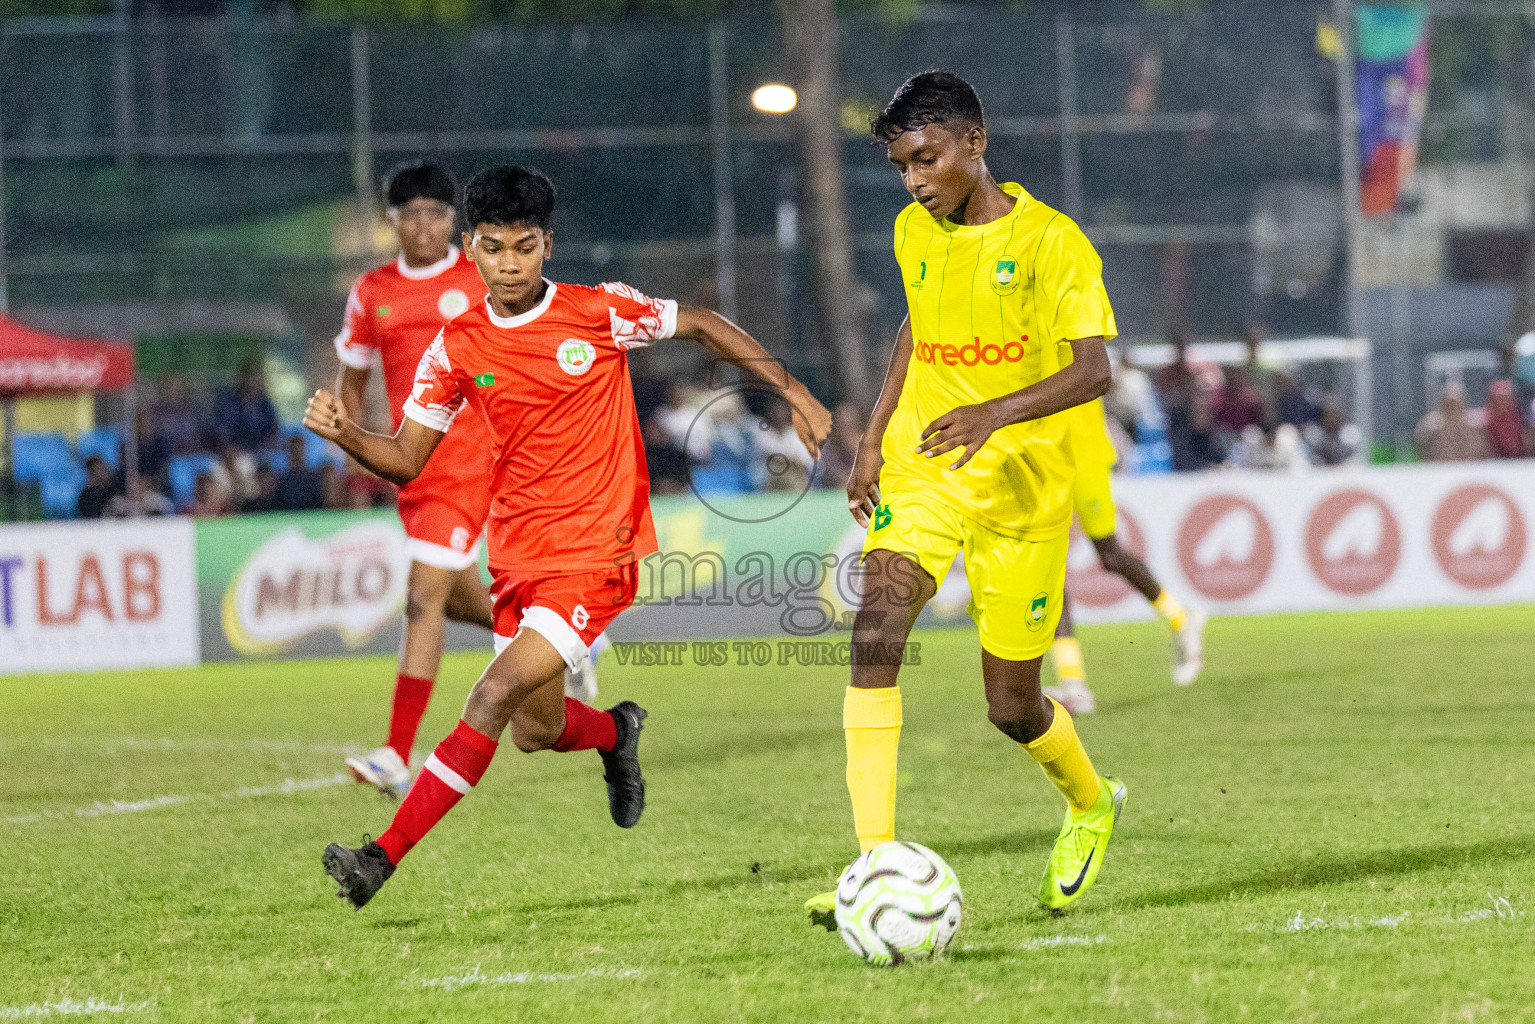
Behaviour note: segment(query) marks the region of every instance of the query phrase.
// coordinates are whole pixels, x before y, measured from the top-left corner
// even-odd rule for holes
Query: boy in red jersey
[[[398,799],[409,789],[411,750],[441,662],[446,618],[492,628],[492,603],[477,568],[480,539],[488,515],[491,456],[488,432],[478,417],[466,417],[444,439],[421,474],[399,488],[398,509],[406,534],[410,565],[407,586],[405,636],[399,659],[386,744],[370,754],[345,758],[352,777]],[[486,289],[473,263],[451,244],[455,227],[458,185],[446,169],[426,161],[397,166],[386,181],[387,217],[400,245],[398,259],[359,276],[348,297],[343,326],[334,343],[341,365],[336,390],[346,408],[360,415],[372,366],[379,364],[395,430],[399,428],[421,356],[443,324],[483,300]]]
[[[688,338],[782,390],[796,413],[796,430],[813,455],[831,426],[829,412],[743,331],[714,312],[647,297],[625,285],[581,286],[550,282],[541,275],[552,244],[553,187],[542,174],[501,166],[477,175],[466,188],[464,247],[489,289],[485,300],[444,327],[421,360],[401,426],[392,437],[367,432],[348,418],[345,403],[318,391],[306,411],[305,426],[336,442],[370,471],[397,483],[418,475],[464,408],[487,424],[494,461],[489,536],[497,654],[470,692],[460,724],[435,750],[384,834],[359,850],[329,844],[322,861],[344,898],[360,909],[380,889],[402,858],[482,777],[507,726],[522,751],[598,749],[602,757],[611,815],[619,827],[633,827],[643,810],[645,792],[636,749],[646,712],[630,700],[602,712],[563,695],[562,674],[586,655],[589,643],[635,598],[637,561],[656,550],[645,462],[625,351],[669,337]]]

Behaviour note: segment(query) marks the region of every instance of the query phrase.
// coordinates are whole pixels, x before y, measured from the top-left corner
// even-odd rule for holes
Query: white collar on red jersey
[[[460,252],[457,247],[450,245],[448,254],[442,259],[424,267],[412,267],[407,264],[402,252],[397,258],[397,268],[400,274],[409,280],[424,280],[433,278],[440,275],[453,267],[460,257]]]
[[[558,285],[545,277],[544,282],[547,286],[544,297],[535,307],[525,313],[510,317],[501,317],[494,311],[488,293],[485,300],[485,307],[490,320],[495,326],[503,328],[516,328],[532,322],[548,310],[555,296]]]

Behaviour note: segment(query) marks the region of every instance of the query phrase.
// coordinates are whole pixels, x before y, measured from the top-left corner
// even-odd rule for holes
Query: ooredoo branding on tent
[[[1505,492],[1491,485],[1473,484],[1460,487],[1446,495],[1434,513],[1431,528],[1431,543],[1437,562],[1450,579],[1466,588],[1481,590],[1497,587],[1511,579],[1523,563],[1527,541],[1525,522],[1517,506]]]
[[[1192,586],[1207,598],[1218,601],[1236,601],[1253,594],[1266,581],[1273,566],[1275,552],[1273,532],[1262,511],[1246,498],[1230,494],[1215,494],[1200,500],[1189,510],[1178,531],[1177,549],[1180,566]]]
[[[1361,489],[1346,489],[1328,495],[1313,508],[1305,528],[1304,547],[1309,566],[1319,581],[1332,592],[1353,596],[1368,594],[1382,587],[1395,573],[1401,557],[1401,532],[1395,516],[1388,505],[1377,495]]]

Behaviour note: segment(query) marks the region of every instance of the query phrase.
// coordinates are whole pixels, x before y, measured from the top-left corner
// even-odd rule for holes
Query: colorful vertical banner
[[[1361,211],[1368,217],[1381,217],[1396,211],[1403,189],[1415,170],[1419,135],[1426,109],[1428,85],[1428,17],[1425,3],[1356,6],[1357,56],[1355,78],[1359,122]]]

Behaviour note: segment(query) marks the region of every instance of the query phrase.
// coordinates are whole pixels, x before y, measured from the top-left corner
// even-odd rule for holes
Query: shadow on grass
[[[1173,907],[1343,883],[1374,878],[1402,876],[1436,869],[1504,861],[1517,861],[1535,857],[1535,834],[1524,834],[1486,842],[1462,845],[1445,843],[1375,851],[1348,856],[1314,857],[1243,876],[1132,896],[1117,905],[1119,909]]]
[[[980,857],[999,853],[1032,851],[1042,848],[1047,849],[1052,846],[1057,834],[1056,829],[1046,830],[1022,830],[967,839],[946,840],[940,852],[948,858]]]

